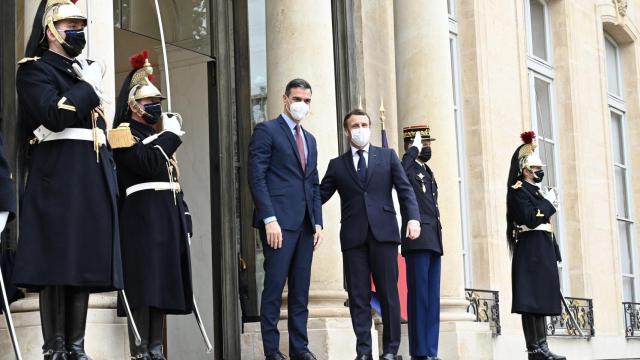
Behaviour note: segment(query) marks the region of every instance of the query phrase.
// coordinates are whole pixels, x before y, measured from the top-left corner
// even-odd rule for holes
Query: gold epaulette
[[[512,186],[513,189],[518,189],[522,187],[522,183],[521,181],[518,181],[513,185]]]
[[[108,141],[112,149],[132,147],[136,142],[128,123],[122,123],[116,128],[108,130]]]
[[[22,59],[19,61],[18,62],[19,65],[24,64],[28,62],[35,61],[37,61],[41,58],[36,56],[37,57],[26,57]]]

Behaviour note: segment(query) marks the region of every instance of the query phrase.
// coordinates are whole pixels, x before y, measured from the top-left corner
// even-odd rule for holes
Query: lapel
[[[283,131],[285,136],[288,140],[292,148],[292,150],[296,159],[298,164],[298,167],[302,173],[302,170],[301,163],[294,137],[293,136],[292,132],[287,123],[285,119],[280,115],[278,118],[278,121],[282,130]]]
[[[357,173],[355,167],[353,163],[353,158],[350,146],[349,149],[346,153],[342,155],[342,158],[345,164],[347,171],[351,176],[354,182],[361,188],[363,188],[363,186],[358,178]]]
[[[371,180],[375,167],[378,163],[379,162],[380,148],[376,147],[377,146],[370,145],[369,148],[369,152],[367,170],[367,178],[365,183],[365,187],[367,187]]]

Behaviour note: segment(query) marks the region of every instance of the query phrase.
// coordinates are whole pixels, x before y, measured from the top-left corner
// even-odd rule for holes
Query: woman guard
[[[87,20],[75,3],[69,0],[42,0],[36,14],[31,35],[26,48],[26,58],[21,60],[17,75],[17,92],[19,104],[18,136],[17,141],[20,153],[19,165],[22,175],[26,175],[26,185],[22,191],[19,230],[19,240],[13,280],[19,286],[39,292],[44,358],[50,360],[73,359],[89,359],[84,350],[85,326],[90,292],[112,291],[123,287],[116,198],[117,194],[116,176],[112,155],[106,143],[106,123],[100,106],[102,97],[101,82],[104,70],[99,64],[77,59],[85,45],[85,30]]]
[[[561,314],[562,303],[557,263],[561,258],[550,221],[551,216],[555,214],[558,204],[556,189],[540,187],[544,174],[542,161],[535,151],[537,146],[535,133],[531,131],[520,134],[524,144],[520,145],[512,156],[507,187],[507,237],[509,249],[512,253],[512,313],[522,314],[522,323],[529,359],[536,360],[567,359],[550,352],[547,342],[545,316],[556,316]]]
[[[189,239],[191,232],[190,216],[178,180],[178,169],[174,154],[180,145],[183,133],[178,114],[162,112],[160,102],[165,98],[151,81],[153,70],[147,58],[147,51],[142,52],[130,58],[133,69],[124,81],[117,101],[115,129],[110,132],[109,139],[117,166],[121,198],[120,203],[120,218],[125,285],[134,318],[143,342],[137,346],[130,332],[130,350],[132,359],[165,359],[162,347],[164,318],[166,314],[187,314],[192,312],[192,293]]]

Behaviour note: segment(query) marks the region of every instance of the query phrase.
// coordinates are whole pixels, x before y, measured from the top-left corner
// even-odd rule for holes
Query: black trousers
[[[397,286],[398,278],[398,267],[397,263],[398,249],[398,244],[390,242],[377,242],[369,231],[367,243],[361,246],[343,251],[343,258],[348,291],[349,305],[353,328],[357,338],[356,350],[358,355],[372,355],[371,329],[372,325],[371,306],[371,291],[370,280],[372,275],[381,306],[383,326],[383,353],[397,354],[401,336],[400,313],[400,304]]]

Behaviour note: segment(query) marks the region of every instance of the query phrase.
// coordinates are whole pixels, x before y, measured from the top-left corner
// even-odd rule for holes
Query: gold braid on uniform
[[[95,108],[91,111],[92,124],[93,144],[94,150],[96,154],[96,162],[99,163],[100,147],[101,144],[99,143],[98,136],[99,132],[102,131],[97,125],[98,117],[103,117],[101,118],[106,119],[102,105],[100,105]]]

